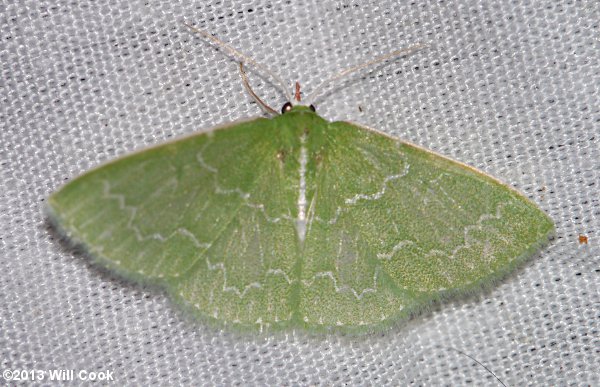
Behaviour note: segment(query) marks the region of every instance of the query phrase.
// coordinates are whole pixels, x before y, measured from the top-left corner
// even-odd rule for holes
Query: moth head
[[[307,106],[305,105],[300,104],[301,100],[301,96],[300,83],[296,81],[295,86],[294,100],[298,103],[298,106]],[[288,101],[283,105],[281,110],[281,114],[284,114],[290,111],[291,111],[294,106],[295,105]],[[309,104],[308,107],[312,112],[316,112],[316,108],[313,104]]]
[[[282,106],[281,110],[281,114],[285,114],[285,113],[289,112],[296,106],[300,107],[300,106],[308,108],[310,111],[315,112],[316,112],[316,110],[315,106],[311,104],[311,105],[308,106],[300,104],[299,105],[295,105],[288,101]]]

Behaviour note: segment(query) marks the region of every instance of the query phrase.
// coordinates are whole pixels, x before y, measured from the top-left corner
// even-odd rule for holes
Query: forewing
[[[331,123],[327,131],[329,147],[317,166],[313,183],[316,193],[311,204],[309,227],[305,245],[300,312],[305,323],[354,327],[384,324],[424,308],[433,300],[454,293],[464,293],[491,282],[505,274],[530,255],[546,240],[553,227],[551,220],[531,202],[515,191],[484,174],[464,165],[374,131],[343,122]]]
[[[130,278],[162,284],[180,301],[201,315],[243,325],[266,324],[285,321],[291,314],[289,303],[290,286],[288,274],[297,259],[297,247],[293,223],[289,221],[289,208],[295,205],[289,190],[292,185],[275,157],[280,148],[277,140],[279,131],[271,120],[259,119],[190,137],[146,150],[104,165],[72,181],[49,198],[50,216],[68,236],[80,243],[98,261]]]

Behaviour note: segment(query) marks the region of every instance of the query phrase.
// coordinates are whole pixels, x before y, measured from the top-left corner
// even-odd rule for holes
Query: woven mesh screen
[[[249,3],[214,1],[26,1],[0,3],[0,101],[0,370],[73,369],[91,371],[110,370],[118,384],[271,385],[410,385],[500,385],[491,372],[507,385],[599,385],[600,259],[600,32],[600,5],[596,0],[563,2],[530,0],[500,1],[325,1],[297,2],[273,0]],[[235,62],[181,25],[186,20],[217,35],[291,81],[300,80],[307,93],[330,74],[387,52],[423,41],[429,48],[337,83],[318,102],[319,114],[328,119],[348,119],[385,131],[477,167],[517,188],[541,206],[556,221],[557,237],[522,269],[488,293],[444,305],[384,333],[353,337],[292,332],[259,336],[215,330],[184,316],[160,291],[134,285],[96,267],[61,243],[43,215],[44,199],[65,182],[99,163],[142,147],[233,120],[262,114],[243,89]],[[255,91],[276,108],[285,101],[269,82],[250,72]]]

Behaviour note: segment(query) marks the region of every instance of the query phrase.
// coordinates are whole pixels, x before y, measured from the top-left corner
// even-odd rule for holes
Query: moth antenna
[[[278,112],[265,103],[253,90],[250,85],[248,78],[245,71],[243,67],[243,62],[239,62],[239,69],[243,84],[246,90],[263,109],[268,113],[272,115],[278,115]]]
[[[394,51],[384,55],[377,57],[374,59],[358,65],[346,69],[332,76],[318,85],[310,95],[306,99],[308,105],[313,103],[318,95],[322,93],[323,89],[331,83],[363,69],[386,61],[393,58],[412,53],[428,46],[427,44],[419,43],[404,49]]]
[[[261,65],[249,56],[243,53],[217,38],[206,31],[202,30],[184,22],[182,24],[209,40],[217,46],[226,50],[229,54],[239,61],[244,62],[247,64],[251,65],[261,72],[270,76],[274,80],[276,81],[276,86],[286,98],[287,101],[290,101],[292,96],[285,82],[280,77],[265,66]]]

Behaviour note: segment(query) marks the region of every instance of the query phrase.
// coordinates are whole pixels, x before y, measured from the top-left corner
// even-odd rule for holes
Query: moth
[[[95,261],[131,280],[161,285],[175,301],[203,319],[250,330],[293,327],[317,330],[368,331],[384,327],[425,309],[433,301],[480,290],[512,271],[545,243],[554,228],[552,220],[532,202],[517,191],[478,170],[376,130],[348,122],[330,122],[319,116],[312,104],[303,104],[298,83],[294,97],[277,113],[251,90],[242,63],[258,65],[252,60],[211,35],[189,26],[242,60],[240,70],[247,90],[273,117],[237,122],[162,144],[108,162],[71,181],[50,196],[46,208],[51,220],[64,235],[84,248]],[[386,56],[338,73],[329,82],[390,57]],[[395,57],[411,50],[392,53]]]

